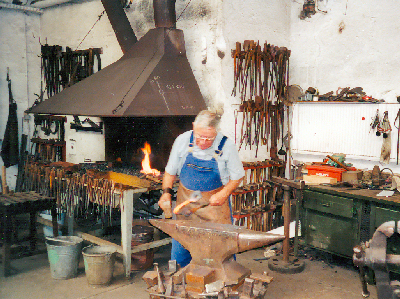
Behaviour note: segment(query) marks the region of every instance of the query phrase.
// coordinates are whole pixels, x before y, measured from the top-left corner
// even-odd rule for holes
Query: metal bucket
[[[131,244],[133,249],[137,245],[148,243],[153,241],[154,232],[154,228],[150,226],[142,225],[136,225],[132,227],[132,242]],[[136,253],[132,253],[131,258],[131,270],[143,270],[148,268],[153,265],[154,253],[153,249],[150,249]]]
[[[68,279],[77,276],[78,267],[81,251],[83,239],[75,236],[60,236],[58,237],[46,238],[46,244],[50,266],[52,278],[57,279]]]
[[[115,259],[115,255],[116,249],[110,246],[92,246],[85,247],[82,251],[84,262],[86,275],[89,285],[107,285],[112,281]]]

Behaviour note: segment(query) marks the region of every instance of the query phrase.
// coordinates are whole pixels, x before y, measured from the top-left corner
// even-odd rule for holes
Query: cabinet
[[[302,229],[302,238],[305,244],[332,253],[351,258],[353,254],[353,248],[354,246],[371,239],[374,232],[382,223],[389,221],[400,221],[400,195],[384,198],[376,196],[381,190],[359,190],[347,188],[319,187],[308,187],[304,192],[301,217]],[[396,234],[388,240],[387,253],[400,254],[400,234]]]
[[[352,256],[353,251],[353,247],[359,243],[360,235],[361,202],[355,200],[347,197],[340,197],[319,192],[305,190],[303,200],[303,210],[302,233],[304,239],[307,244],[336,254],[347,256]]]

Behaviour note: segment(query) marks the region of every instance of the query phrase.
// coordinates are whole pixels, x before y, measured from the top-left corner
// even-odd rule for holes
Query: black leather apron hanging
[[[18,130],[17,105],[13,98],[11,87],[11,80],[9,79],[9,75],[7,72],[7,77],[9,93],[9,113],[6,128],[3,139],[1,150],[1,156],[4,164],[7,168],[13,165],[18,164],[19,160],[19,153]]]

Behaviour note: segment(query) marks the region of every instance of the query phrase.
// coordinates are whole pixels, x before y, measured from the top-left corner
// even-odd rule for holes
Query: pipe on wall
[[[4,8],[16,10],[28,12],[31,12],[39,14],[43,14],[43,10],[39,8],[37,8],[26,6],[17,5],[13,4],[3,3],[0,2],[0,8]]]

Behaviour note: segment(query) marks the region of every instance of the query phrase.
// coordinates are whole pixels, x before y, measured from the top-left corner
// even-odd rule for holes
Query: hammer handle
[[[337,160],[337,159],[334,158],[329,155],[327,155],[328,158],[332,160],[332,161],[336,163],[341,167],[347,170],[350,170],[350,168]]]

